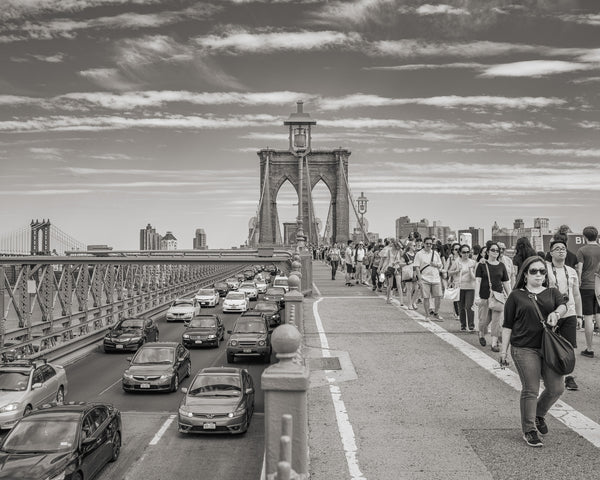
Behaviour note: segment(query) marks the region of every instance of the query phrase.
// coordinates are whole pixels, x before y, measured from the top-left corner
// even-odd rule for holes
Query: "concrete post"
[[[291,435],[292,457],[292,469],[298,476],[292,478],[307,480],[309,474],[307,393],[309,382],[309,372],[304,362],[299,363],[294,360],[303,338],[294,325],[283,324],[276,328],[272,335],[272,344],[279,362],[267,368],[262,375],[261,382],[264,393],[265,411],[265,454],[267,479],[273,479],[277,473],[278,467],[282,429],[281,419],[284,414],[291,414],[293,423]]]
[[[285,309],[285,323],[295,325],[299,328],[302,328],[303,322],[303,310],[302,306],[304,295],[299,291],[300,285],[300,280],[297,275],[291,274],[288,278],[288,284],[290,288],[290,291],[284,295]]]

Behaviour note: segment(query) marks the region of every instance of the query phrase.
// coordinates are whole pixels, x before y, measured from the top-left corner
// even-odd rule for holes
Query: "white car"
[[[257,300],[258,298],[258,293],[259,293],[256,285],[254,281],[245,281],[238,287],[238,291],[240,291],[245,292],[248,296],[249,300]]]
[[[24,416],[44,404],[52,402],[63,403],[67,392],[68,383],[65,371],[62,366],[48,363],[44,360],[28,360],[22,359],[0,365],[0,429],[10,429]]]
[[[289,291],[288,277],[286,276],[276,276],[273,281],[272,283],[272,287],[277,287],[284,288],[285,292],[288,293]]]
[[[173,301],[166,314],[166,318],[167,322],[176,321],[188,321],[200,313],[201,308],[200,304],[196,298],[181,298]]]
[[[265,293],[268,287],[268,285],[265,279],[261,276],[257,276],[255,279],[255,282],[258,293],[263,294]]]
[[[246,312],[249,308],[249,300],[246,292],[232,291],[227,294],[224,300],[223,305],[223,313],[232,312]]]
[[[233,277],[229,278],[228,277],[225,281],[228,285],[231,290],[237,290],[237,287],[238,289],[240,283],[238,279]]]
[[[212,288],[202,288],[196,293],[195,298],[200,304],[201,306],[205,306],[214,307],[220,303],[220,296],[216,289]]]

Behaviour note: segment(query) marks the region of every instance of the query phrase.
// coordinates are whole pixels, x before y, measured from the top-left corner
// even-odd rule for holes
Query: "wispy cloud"
[[[485,77],[539,77],[547,75],[557,74],[588,70],[600,69],[600,64],[595,64],[571,62],[554,60],[532,60],[530,61],[525,61],[496,65],[486,68],[481,75]]]
[[[423,15],[438,15],[442,14],[447,15],[470,15],[469,11],[462,8],[458,8],[450,5],[443,4],[433,5],[429,4],[425,4],[418,7],[414,10],[416,14]]]
[[[28,56],[22,57],[11,57],[10,60],[19,63],[30,62],[32,59],[48,63],[59,63],[63,62],[65,58],[65,54],[61,52],[57,52],[56,54],[50,55],[29,54]]]
[[[93,83],[101,87],[111,90],[129,90],[137,86],[135,82],[131,81],[125,77],[122,72],[115,68],[95,68],[78,72],[79,75],[89,80]]]
[[[328,2],[320,9],[309,14],[318,23],[331,25],[341,23],[347,25],[361,26],[369,24],[387,24],[391,16],[396,17],[398,13],[396,0],[367,0],[339,1],[334,1]]]
[[[488,65],[472,62],[453,62],[455,63],[439,64],[413,64],[390,66],[363,67],[363,70],[380,70],[384,71],[388,70],[393,71],[413,71],[426,70],[449,69],[477,69],[486,67]]]
[[[559,18],[567,22],[574,22],[580,24],[595,26],[600,26],[600,14],[593,14],[581,14],[573,15],[575,14],[564,15],[560,15]]]

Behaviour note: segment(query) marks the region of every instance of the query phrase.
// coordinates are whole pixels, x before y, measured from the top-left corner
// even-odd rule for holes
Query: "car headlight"
[[[132,337],[130,340],[130,341],[135,342],[137,342],[141,340],[141,337]]]
[[[259,340],[258,342],[258,346],[263,346],[265,345],[265,341],[263,340]]]
[[[193,314],[194,313],[189,312],[184,314],[184,318],[192,318]]]
[[[211,334],[206,338],[211,339],[213,339],[217,337],[215,336],[217,335]]]
[[[46,478],[45,480],[64,480],[67,472],[63,471],[61,473],[55,474]]]
[[[165,374],[160,376],[160,380],[166,380],[171,378],[173,376],[169,374]]]
[[[133,379],[133,375],[126,371],[125,373],[124,371],[123,378],[125,379],[133,380],[131,379]]]
[[[182,338],[187,339],[191,338],[190,337],[189,334],[184,334],[183,333]]]
[[[245,406],[241,406],[233,412],[228,413],[228,417],[231,418],[232,418],[235,416],[240,416],[244,414],[245,414],[246,409]]]
[[[193,416],[192,412],[188,410],[185,406],[180,406],[179,410],[179,414],[186,417],[191,417]]]
[[[238,342],[237,340],[230,340],[229,344],[232,346],[237,346]]]
[[[0,412],[3,413],[14,411],[16,411],[19,407],[20,404],[18,403],[10,403],[12,404],[8,404],[0,408]]]

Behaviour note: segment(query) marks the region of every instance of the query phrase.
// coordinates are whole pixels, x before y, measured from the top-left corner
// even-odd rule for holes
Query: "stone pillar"
[[[281,421],[282,415],[291,414],[293,421],[292,436],[291,440],[292,450],[292,469],[297,475],[291,477],[303,480],[308,479],[308,466],[309,462],[308,447],[308,424],[307,393],[309,382],[309,371],[305,364],[296,360],[296,354],[301,344],[302,336],[294,325],[283,324],[276,328],[272,335],[272,344],[279,362],[267,368],[263,373],[261,379],[262,388],[264,392],[265,410],[265,466],[268,479],[274,479],[277,472],[282,431]]]
[[[291,273],[288,278],[288,283],[290,287],[290,291],[284,295],[285,307],[285,324],[292,324],[300,328],[303,324],[303,310],[302,308],[304,295],[299,290],[300,284],[300,280],[297,275]]]

